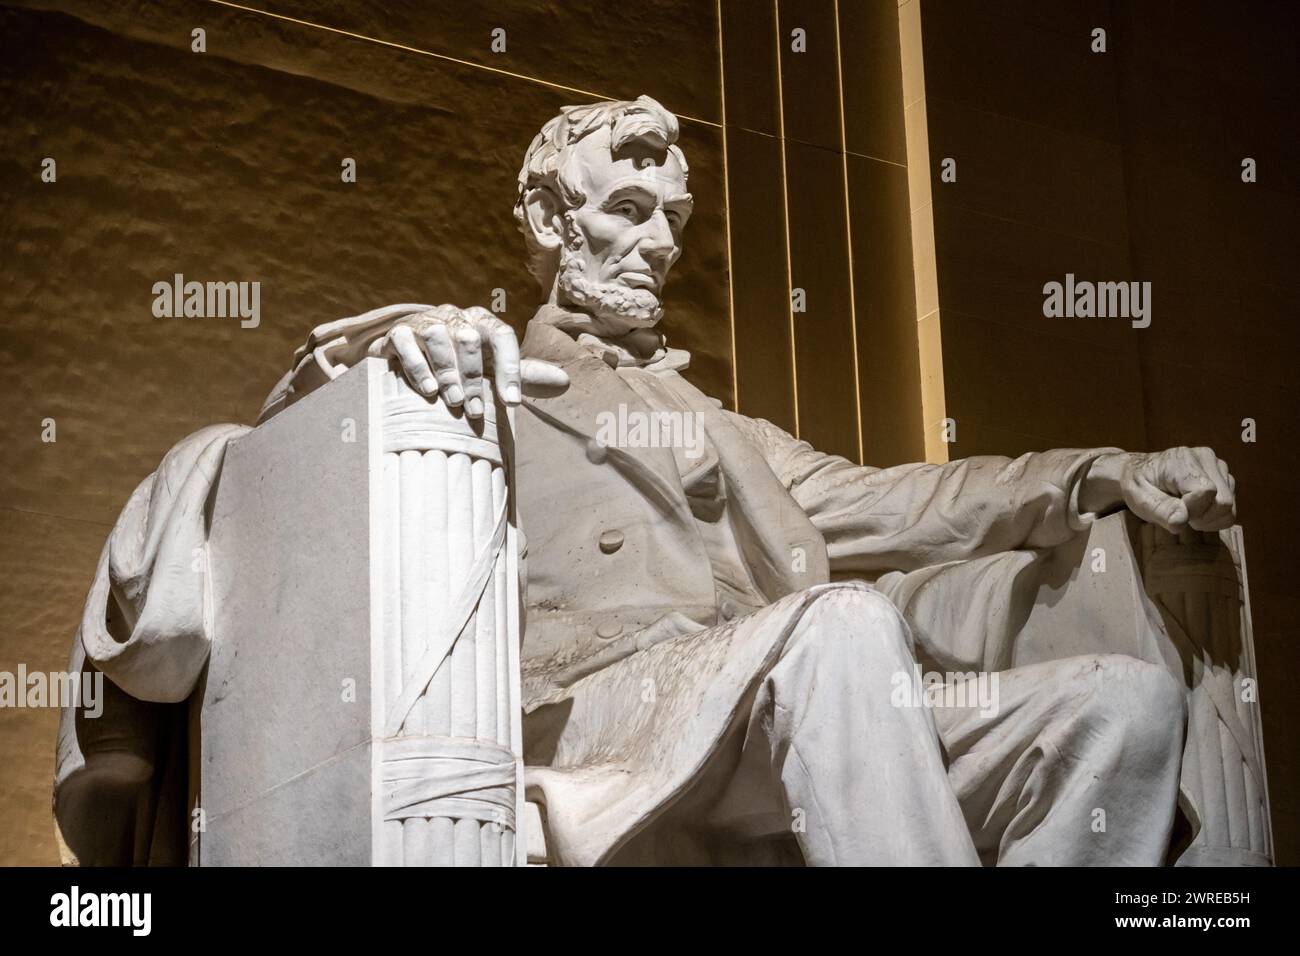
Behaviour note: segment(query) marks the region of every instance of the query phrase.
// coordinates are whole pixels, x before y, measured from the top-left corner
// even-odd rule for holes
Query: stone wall
[[[884,465],[922,457],[896,7],[892,0],[847,5],[787,0],[779,7],[742,1],[656,0],[652,3],[420,0],[273,0],[250,10],[203,0],[8,0],[0,6],[0,235],[5,256],[0,368],[10,413],[1,422],[0,670],[61,668],[102,543],[133,488],[179,438],[215,421],[249,422],[313,325],[392,302],[418,301],[489,305],[496,289],[506,294],[504,318],[522,330],[537,298],[511,214],[521,154],[541,124],[565,104],[649,93],[679,114],[696,204],[685,252],[667,287],[669,341],[694,355],[687,377],[734,409],[769,418],[832,451]],[[56,859],[48,808],[57,714],[52,710],[14,710],[0,719],[0,803],[9,815],[0,831],[0,862],[49,863]],[[230,319],[155,318],[152,286],[179,273],[189,280],[260,282],[261,323],[249,329]],[[796,324],[788,289],[805,287],[811,304]],[[809,35],[806,51],[792,51],[787,36],[798,27]],[[356,162],[356,183],[341,182],[343,159]],[[45,158],[56,161],[56,182],[40,179]],[[504,30],[505,52],[491,48],[496,29]],[[204,53],[193,48],[196,29],[204,30]]]
[[[1293,632],[1300,608],[1288,570],[1300,527],[1293,491],[1300,423],[1295,396],[1296,318],[1300,311],[1295,284],[1297,196],[1294,51],[1296,9],[1288,3],[1056,2],[973,4],[920,0],[947,415],[957,422],[951,458],[1074,446],[1118,445],[1132,450],[1208,444],[1236,475],[1252,600],[1266,753],[1278,863],[1300,863],[1300,761],[1290,736],[1300,719]],[[1119,318],[1044,318],[1043,284],[1069,274],[1095,281],[1151,281],[1152,321],[1146,329]],[[1244,157],[1257,160],[1258,182],[1241,181]],[[1106,29],[1107,52],[1092,53],[1092,29]],[[956,159],[956,182],[941,181],[942,159]],[[1257,441],[1243,442],[1243,419],[1257,424]]]
[[[733,408],[772,419],[826,449],[884,466],[926,455],[922,384],[958,426],[948,457],[1074,445],[1212,444],[1237,473],[1250,569],[1278,860],[1298,861],[1300,767],[1284,732],[1300,718],[1287,626],[1300,612],[1285,576],[1285,553],[1300,531],[1285,481],[1294,472],[1297,413],[1288,391],[1297,300],[1283,270],[1295,259],[1295,128],[1289,113],[1286,4],[1258,4],[1248,14],[1210,5],[865,0],[719,1],[494,0],[249,0],[275,17],[202,0],[0,0],[0,311],[0,391],[10,412],[0,420],[0,670],[62,668],[99,551],[124,501],[175,441],[212,422],[250,420],[313,324],[402,300],[488,305],[494,289],[506,290],[506,319],[522,329],[536,297],[510,213],[519,161],[535,130],[563,104],[650,93],[679,114],[697,208],[668,291],[670,341],[693,352],[692,381]],[[18,709],[0,714],[0,864],[57,861],[49,809],[56,712]],[[1153,281],[1155,321],[1143,331],[1118,321],[1043,319],[1041,285],[1068,272],[1098,279]],[[173,277],[261,282],[261,325],[245,330],[236,319],[155,319],[151,285]],[[912,262],[914,227],[926,245],[932,220],[937,265]],[[1240,183],[1242,155],[1258,158],[1260,182]],[[1089,30],[1108,28],[1109,52],[1090,53]],[[957,183],[938,179],[943,157],[958,159]],[[1243,417],[1258,420],[1259,441],[1240,442]],[[805,289],[808,311],[792,313],[789,287]],[[342,158],[357,160],[357,183],[340,181]],[[57,183],[40,181],[43,158],[57,160]],[[928,136],[929,184],[914,148]],[[505,29],[506,53],[491,52],[493,29]],[[925,58],[899,49],[900,25]],[[191,51],[193,29],[206,30],[206,53]],[[793,30],[805,30],[806,50],[791,50]],[[58,441],[41,441],[51,419]]]
[[[541,124],[567,103],[651,93],[684,114],[681,142],[690,159],[696,204],[688,252],[671,279],[669,337],[694,353],[694,382],[729,402],[731,387],[716,10],[683,0],[612,13],[604,3],[501,3],[490,25],[464,3],[280,3],[276,10],[470,62],[457,62],[195,0],[67,2],[0,6],[0,242],[4,253],[0,371],[8,413],[0,419],[0,670],[62,668],[103,541],[132,490],[176,440],[212,422],[250,422],[313,325],[398,301],[489,305],[494,288],[507,291],[506,319],[522,329],[537,298],[511,214],[522,153]],[[56,863],[49,808],[57,714],[52,710],[7,710],[0,717],[0,862]],[[261,282],[261,324],[243,329],[237,319],[154,318],[152,285],[177,273],[189,279]],[[507,55],[490,53],[491,28],[507,29]],[[357,183],[341,182],[342,158],[356,159]],[[57,161],[55,184],[39,179],[45,156]],[[190,50],[194,28],[206,30],[206,54]],[[41,441],[46,419],[54,420],[56,442]]]

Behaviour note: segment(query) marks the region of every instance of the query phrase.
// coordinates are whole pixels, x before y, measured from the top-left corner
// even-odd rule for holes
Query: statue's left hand
[[[1124,505],[1145,521],[1156,524],[1175,534],[1190,528],[1196,531],[1219,531],[1235,524],[1235,481],[1224,462],[1209,448],[1178,447],[1157,453],[1123,453],[1103,455],[1094,462],[1080,492],[1080,508],[1085,511],[1103,513]]]

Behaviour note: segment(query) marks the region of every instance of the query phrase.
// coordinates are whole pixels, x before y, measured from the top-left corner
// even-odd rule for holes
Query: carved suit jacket
[[[562,684],[634,648],[648,627],[655,642],[684,627],[720,624],[735,612],[717,585],[699,528],[707,520],[726,521],[762,604],[834,578],[867,579],[1013,550],[1052,548],[1076,536],[1093,518],[1078,511],[1078,490],[1092,460],[1110,449],[1053,451],[1010,458],[982,457],[944,464],[910,464],[887,469],[865,467],[818,451],[768,422],[724,410],[669,367],[655,373],[680,402],[698,415],[719,476],[706,484],[724,499],[722,508],[700,508],[670,449],[661,447],[605,447],[600,441],[600,417],[619,410],[654,411],[602,357],[550,324],[533,321],[522,344],[523,355],[553,362],[569,373],[570,388],[551,398],[527,398],[517,421],[520,515],[528,543],[528,588],[524,665],[525,686],[539,699],[551,680]]]
[[[1112,449],[1056,450],[1007,458],[986,455],[942,464],[915,463],[880,470],[820,452],[766,421],[730,412],[689,384],[673,367],[658,372],[676,396],[698,414],[717,463],[726,519],[762,603],[832,579],[867,579],[1017,550],[1053,548],[1087,528],[1095,516],[1078,511],[1079,486],[1093,460]],[[612,635],[629,636],[671,615],[683,627],[709,626],[721,620],[726,602],[720,600],[691,498],[670,448],[604,446],[597,442],[598,416],[619,409],[648,410],[645,401],[598,355],[553,326],[532,322],[522,345],[522,354],[556,363],[569,374],[571,385],[553,398],[527,398],[517,420],[520,515],[527,546],[526,669],[533,676],[578,665],[607,649]],[[230,425],[209,427],[180,442],[132,496],[106,546],[83,618],[82,638],[88,658],[126,692],[143,700],[173,702],[186,699],[206,659],[201,576],[191,572],[190,556],[205,534],[202,505],[216,479],[225,445],[247,429]],[[361,359],[394,321],[427,306],[399,305],[317,327],[263,408],[262,421]],[[621,542],[614,551],[600,540],[606,531]]]
[[[730,412],[689,384],[671,364],[650,369],[680,404],[698,414],[710,451],[712,508],[699,508],[700,482],[684,477],[670,448],[609,446],[597,441],[600,413],[648,409],[645,400],[600,356],[551,324],[533,321],[522,344],[523,355],[555,362],[569,374],[571,386],[551,398],[527,398],[516,420],[519,508],[525,540],[526,606],[523,669],[526,710],[559,698],[583,675],[615,663],[650,643],[716,624],[739,612],[719,592],[700,522],[728,521],[737,559],[750,576],[753,606],[838,578],[905,579],[924,568],[978,565],[970,559],[1053,548],[1072,538],[1094,519],[1078,509],[1079,487],[1093,459],[1111,449],[1066,450],[877,469],[821,453],[770,423]],[[74,669],[91,663],[111,679],[116,749],[136,753],[147,775],[155,714],[141,707],[186,700],[201,674],[209,646],[204,578],[190,563],[206,534],[204,505],[218,477],[226,444],[246,431],[241,426],[213,426],[180,442],[133,495],[104,548],[71,658]],[[399,305],[317,327],[265,404],[262,421],[366,356],[396,320],[428,306]],[[77,812],[76,789],[88,778],[73,710],[64,713],[56,774],[56,814]],[[933,656],[991,667],[986,628],[977,626],[942,636]],[[136,861],[176,862],[184,847],[150,845],[135,847]],[[626,825],[652,811],[652,801],[639,801]]]
[[[526,330],[520,354],[556,364],[569,374],[570,387],[549,398],[527,398],[516,420],[519,509],[526,545],[527,588],[523,664],[526,704],[544,699],[549,693],[644,643],[727,619],[728,602],[718,590],[699,526],[704,519],[727,521],[761,604],[832,579],[869,579],[1000,553],[1057,547],[1087,528],[1095,517],[1078,510],[1079,488],[1093,459],[1117,449],[1055,450],[1009,458],[984,455],[944,464],[914,463],[880,470],[819,452],[771,423],[727,411],[680,376],[684,356],[647,367],[702,424],[719,480],[706,484],[725,500],[706,517],[670,448],[608,445],[600,441],[601,415],[655,411],[601,355],[546,320],[555,307],[544,305]],[[394,322],[428,306],[397,305],[317,327],[262,411],[262,420],[364,357]],[[934,648],[938,659],[988,663],[985,647]],[[951,638],[958,643],[980,640],[973,634]]]

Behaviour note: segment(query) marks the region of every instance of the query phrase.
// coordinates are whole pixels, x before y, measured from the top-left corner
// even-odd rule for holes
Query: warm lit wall
[[[898,6],[893,0],[780,0],[726,0],[721,4],[731,263],[730,289],[736,323],[735,367],[740,410],[773,421],[825,451],[884,467],[925,457],[921,413],[908,173]],[[791,288],[803,291],[802,310],[791,302]]]
[[[173,443],[207,423],[251,420],[313,325],[392,302],[419,301],[489,305],[493,288],[507,290],[507,319],[522,327],[537,299],[511,215],[519,162],[535,131],[564,104],[650,93],[683,115],[682,137],[697,203],[686,254],[670,283],[669,337],[694,353],[694,381],[725,399],[731,399],[716,9],[687,0],[660,0],[653,10],[596,3],[496,3],[496,16],[475,18],[475,5],[459,3],[272,3],[270,7],[344,28],[474,62],[458,63],[192,0],[143,3],[65,0],[58,13],[0,5],[0,244],[2,248],[0,367],[6,411],[0,425],[0,671],[62,669],[102,544],[127,497]],[[0,711],[0,863],[56,863],[49,807],[57,715],[52,709]],[[179,272],[191,279],[261,281],[261,326],[242,330],[234,319],[156,319],[151,286]],[[507,55],[489,52],[491,29],[507,29]],[[190,33],[197,26],[207,30],[207,53],[190,52]],[[358,182],[341,183],[341,158],[357,159]],[[39,181],[42,158],[57,159],[57,183]],[[42,421],[55,420],[57,442],[42,443]]]
[[[1292,278],[1296,251],[1295,7],[1290,3],[1050,2],[980,4],[916,0],[920,2],[947,414],[957,421],[951,457],[1109,444],[1135,449],[1209,444],[1236,474],[1250,583],[1277,860],[1300,863],[1300,763],[1292,739],[1300,717],[1294,630],[1300,607],[1288,570],[1300,526],[1292,489],[1300,430],[1295,394],[1297,296]],[[1068,274],[1089,280],[1150,280],[1153,310],[1151,327],[1137,330],[1121,319],[1044,318],[1042,284]],[[957,160],[957,182],[941,182],[938,165],[946,156]],[[1242,183],[1242,158],[1257,159],[1259,182]],[[1094,27],[1107,29],[1107,52],[1090,51]],[[1257,420],[1258,441],[1242,442],[1244,418]]]
[[[922,457],[898,19],[894,0],[864,3],[665,0],[633,5],[606,2],[286,0],[247,3],[278,18],[201,0],[12,0],[0,6],[1,211],[4,259],[0,359],[9,414],[0,425],[5,460],[0,479],[0,670],[62,668],[102,543],[131,491],[176,440],[214,421],[249,421],[312,325],[392,302],[421,301],[489,305],[495,288],[507,291],[506,319],[521,329],[536,298],[510,213],[521,154],[538,128],[564,104],[650,93],[680,115],[696,205],[684,256],[669,282],[666,327],[672,344],[692,351],[691,380],[732,407],[774,420],[827,449],[884,465]],[[48,863],[57,860],[48,811],[57,713],[49,709],[0,712],[0,862]],[[179,272],[188,279],[261,282],[261,325],[243,330],[235,319],[157,319],[152,314],[152,285]],[[807,291],[807,312],[791,313],[790,285]],[[342,158],[357,160],[357,183],[340,182]],[[57,183],[39,181],[44,157],[57,160]],[[206,53],[190,50],[195,28],[206,30]],[[505,29],[506,53],[490,49],[495,28]],[[790,49],[794,29],[806,31],[807,51]],[[55,421],[56,442],[40,440],[46,419]]]
[[[563,104],[649,93],[680,114],[697,210],[668,290],[670,341],[693,352],[692,380],[736,407],[798,431],[821,447],[880,465],[923,458],[936,423],[921,401],[958,419],[954,457],[1076,444],[1213,443],[1241,477],[1279,857],[1295,861],[1297,763],[1281,732],[1298,720],[1285,624],[1300,608],[1285,590],[1283,550],[1300,532],[1283,492],[1297,423],[1282,384],[1293,354],[1284,319],[1297,313],[1280,268],[1294,257],[1295,184],[1283,68],[1268,43],[1286,32],[1219,12],[1184,24],[1160,3],[1117,16],[1108,2],[971,5],[931,0],[658,0],[641,4],[529,0],[248,0],[247,4],[349,32],[355,37],[194,0],[0,0],[0,310],[0,382],[9,412],[0,423],[0,670],[61,668],[102,543],[130,491],[179,437],[214,421],[249,421],[312,324],[406,300],[486,304],[494,288],[508,291],[507,320],[522,326],[535,296],[510,214],[520,156],[536,129]],[[56,861],[48,807],[56,718],[52,711],[0,711],[0,863]],[[1041,283],[1066,272],[1156,281],[1154,327],[1050,325],[1041,316]],[[152,318],[150,286],[178,271],[190,278],[262,281],[262,324]],[[1236,150],[1260,158],[1261,182],[1246,188],[1234,177]],[[925,156],[933,172],[943,156],[959,157],[959,183],[924,182]],[[1086,53],[1092,21],[1111,26],[1112,54]],[[1235,421],[1260,419],[1260,443],[1243,447]],[[58,159],[58,184],[38,181],[43,157]],[[808,312],[791,314],[789,286],[806,289]],[[357,159],[359,182],[339,182],[342,157]],[[194,27],[207,29],[208,53],[189,52]],[[490,52],[492,28],[507,29],[507,54]],[[44,418],[57,421],[57,443],[39,441]],[[790,50],[793,29],[806,30],[807,52]]]

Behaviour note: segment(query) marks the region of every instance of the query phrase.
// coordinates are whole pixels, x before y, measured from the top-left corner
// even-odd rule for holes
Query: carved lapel
[[[580,346],[562,330],[537,322],[530,322],[520,349],[523,356],[548,361],[563,368],[570,378],[569,388],[553,397],[525,398],[524,405],[541,418],[593,444],[600,429],[599,415],[606,412],[617,417],[620,403],[630,409],[645,409],[644,402],[609,366],[591,351]],[[689,524],[691,518],[688,504],[671,450],[666,448],[623,448],[611,446],[602,449],[608,461],[653,498],[662,510]]]
[[[700,415],[706,431],[717,452],[727,486],[727,493],[740,547],[757,585],[770,601],[829,580],[829,565],[824,538],[771,470],[766,461],[733,424],[724,411],[681,376],[669,376],[670,387]]]

